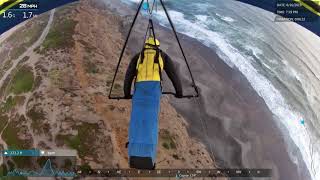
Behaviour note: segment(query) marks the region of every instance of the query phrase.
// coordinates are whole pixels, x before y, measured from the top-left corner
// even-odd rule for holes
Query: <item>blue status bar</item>
[[[8,157],[13,156],[40,156],[40,150],[36,149],[32,149],[34,150],[3,150],[1,154],[3,156],[10,156]]]

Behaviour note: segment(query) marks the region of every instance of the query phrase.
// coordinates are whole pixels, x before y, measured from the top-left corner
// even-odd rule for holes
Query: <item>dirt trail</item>
[[[49,20],[47,26],[46,26],[38,40],[31,46],[21,55],[15,60],[13,61],[13,65],[7,70],[5,74],[1,77],[0,82],[0,86],[1,88],[3,84],[6,79],[11,73],[14,68],[16,68],[17,64],[26,56],[32,56],[30,55],[34,54],[33,50],[42,44],[46,37],[49,32],[51,25],[52,24],[54,15],[55,9],[51,11]]]
[[[76,72],[78,80],[79,80],[80,84],[81,87],[84,88],[88,87],[88,77],[86,76],[86,72],[85,72],[83,64],[81,62],[84,57],[82,52],[85,50],[80,46],[80,43],[76,41],[75,44],[74,55],[72,59],[72,60],[75,65]]]
[[[21,27],[23,27],[26,23],[28,21],[24,21],[26,22],[23,22],[7,31],[4,33],[0,35],[0,45],[18,29]]]

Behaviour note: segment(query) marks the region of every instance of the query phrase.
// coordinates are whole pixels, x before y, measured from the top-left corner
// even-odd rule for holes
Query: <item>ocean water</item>
[[[290,22],[274,23],[275,15],[271,13],[255,7],[231,0],[200,0],[196,1],[184,0],[167,0],[166,2],[169,13],[175,24],[178,32],[197,39],[205,45],[216,50],[218,54],[230,67],[239,69],[246,77],[253,87],[264,100],[269,108],[274,114],[274,119],[279,125],[279,127],[284,127],[283,132],[285,137],[291,138],[300,151],[313,180],[320,180],[320,128],[320,83],[320,38],[297,24]],[[163,10],[159,8],[154,17],[158,20],[161,25],[168,27],[169,25]],[[123,0],[123,2],[131,4],[141,2],[138,0]],[[287,150],[291,153],[292,160],[297,163],[294,152],[290,152],[290,145]]]

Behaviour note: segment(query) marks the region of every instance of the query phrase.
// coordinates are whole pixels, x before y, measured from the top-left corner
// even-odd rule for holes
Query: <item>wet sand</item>
[[[193,65],[193,71],[201,92],[201,96],[199,104],[194,101],[186,102],[186,105],[181,105],[180,100],[172,99],[172,103],[185,118],[189,120],[190,126],[190,133],[200,139],[205,143],[207,142],[200,123],[201,119],[205,120],[208,131],[209,142],[212,147],[214,155],[219,165],[228,168],[272,168],[275,176],[271,179],[287,180],[306,180],[311,178],[299,152],[296,153],[299,167],[290,159],[285,139],[280,131],[279,127],[273,119],[272,113],[268,108],[263,99],[257,94],[243,75],[238,70],[232,69],[223,62],[212,50],[205,47],[200,43],[186,40],[184,44],[186,51],[190,52],[189,58]],[[298,151],[294,144],[290,151]],[[198,47],[197,51],[193,51],[194,47]],[[288,143],[293,145],[293,142]]]
[[[288,143],[292,145],[290,151],[294,152],[297,163],[292,162],[287,151],[287,144],[279,128],[281,125],[276,123],[273,119],[273,114],[268,108],[263,99],[257,94],[243,75],[238,70],[230,68],[223,60],[221,60],[214,50],[205,46],[196,40],[180,34],[181,41],[189,61],[193,73],[200,90],[201,96],[198,100],[192,99],[177,99],[170,97],[171,102],[177,110],[189,123],[189,134],[205,144],[220,167],[225,168],[271,168],[274,176],[270,179],[279,180],[306,180],[311,179],[308,171],[297,148],[290,142]],[[156,33],[161,42],[161,49],[168,53],[177,64],[179,64],[180,74],[182,78],[185,94],[189,94],[193,92],[190,87],[191,81],[177,44],[172,33],[169,29],[156,25]],[[144,35],[147,24],[145,19],[140,16],[135,27],[129,42],[128,49],[131,52],[137,52],[141,49]],[[112,6],[123,13],[132,15],[135,12],[115,1],[111,0]],[[123,23],[124,35],[126,34],[133,17],[129,15],[128,21]],[[165,79],[164,86],[166,90],[170,88],[170,82]]]

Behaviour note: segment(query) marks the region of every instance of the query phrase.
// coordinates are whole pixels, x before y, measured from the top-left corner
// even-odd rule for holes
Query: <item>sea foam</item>
[[[306,127],[300,123],[300,120],[305,118],[298,112],[295,112],[286,102],[283,96],[281,96],[280,91],[273,86],[271,82],[257,71],[248,59],[253,58],[241,54],[237,49],[232,46],[222,34],[207,29],[205,23],[192,22],[186,19],[185,18],[183,13],[171,10],[170,10],[169,14],[175,20],[175,24],[179,32],[201,41],[207,46],[212,47],[212,46],[217,47],[219,56],[231,67],[235,67],[243,73],[256,91],[264,100],[268,107],[273,113],[275,116],[275,120],[284,125],[289,133],[289,135],[300,151],[313,180],[320,180],[320,173],[315,172],[315,169],[320,169],[320,161],[315,161],[320,159],[320,152],[311,149],[316,146],[310,144],[314,141],[311,141],[310,136]],[[156,16],[163,25],[167,26],[165,12],[159,11]],[[198,19],[203,20],[204,16],[196,16]],[[262,53],[256,49],[257,54]],[[292,157],[292,161],[296,161],[294,157]]]

